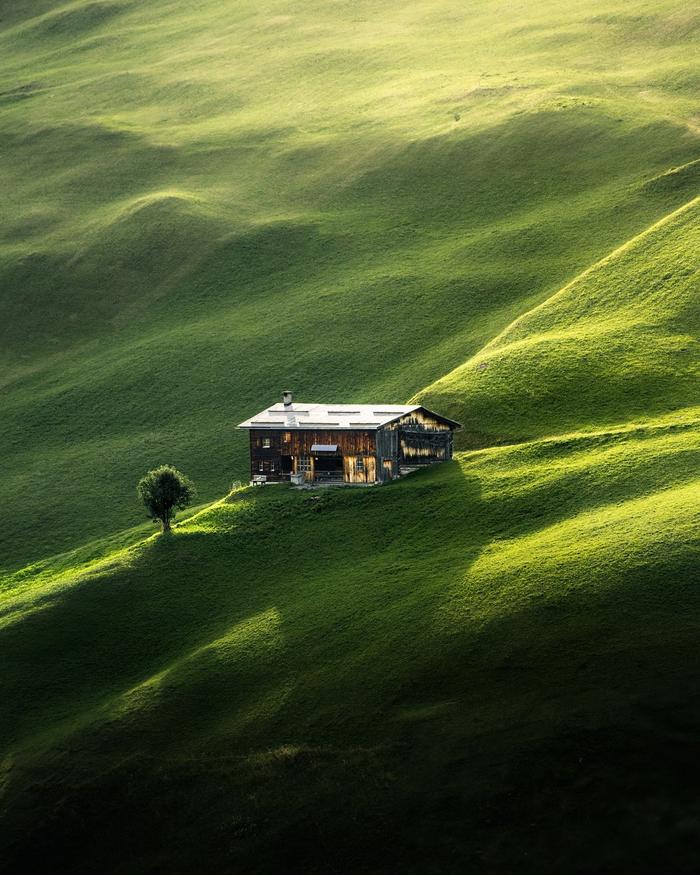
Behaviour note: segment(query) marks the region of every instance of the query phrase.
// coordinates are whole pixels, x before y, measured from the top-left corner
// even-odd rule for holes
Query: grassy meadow
[[[0,534],[0,870],[94,872],[288,871],[313,872],[693,872],[698,836],[700,469],[700,120],[699,15],[679,0],[502,2],[241,2],[0,0],[0,439],[4,504]],[[234,427],[290,387],[300,400],[402,403],[412,398],[464,423],[455,460],[380,488],[351,490],[229,489],[247,476],[247,440]],[[166,539],[154,536],[134,496],[138,477],[160,463],[175,464],[195,480],[201,502]]]
[[[523,313],[546,300],[581,272],[697,195],[697,67],[692,65],[696,21],[679,2],[586,3],[576,11],[561,1],[520,6],[484,1],[460,12],[452,4],[284,3],[84,2],[63,5],[3,4],[0,19],[0,164],[6,201],[0,241],[0,338],[5,519],[1,566],[9,570],[139,522],[131,491],[142,470],[166,460],[190,472],[205,499],[214,499],[245,473],[245,442],[233,425],[290,386],[303,398],[404,400],[466,362]]]

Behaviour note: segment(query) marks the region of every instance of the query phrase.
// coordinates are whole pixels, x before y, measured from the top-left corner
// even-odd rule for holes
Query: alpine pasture
[[[694,871],[698,833],[700,459],[698,14],[679,0],[510,3],[229,2],[0,0],[0,444],[3,453],[0,600],[2,787],[0,847],[7,871],[34,871],[49,854],[55,872],[221,871],[616,872]],[[288,385],[302,401],[423,403],[465,424],[455,460],[377,488],[298,491],[285,487],[229,488],[248,473],[246,440],[234,424],[275,400]],[[134,495],[138,478],[159,464],[172,464],[193,478],[201,503],[165,538],[154,533]]]

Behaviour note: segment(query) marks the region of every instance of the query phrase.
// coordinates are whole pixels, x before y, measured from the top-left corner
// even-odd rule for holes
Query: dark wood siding
[[[395,429],[403,429],[435,431],[450,431],[451,427],[447,422],[436,416],[432,416],[429,412],[419,409],[402,417],[398,420],[385,427]]]
[[[453,437],[451,431],[432,432],[424,430],[418,430],[402,429],[399,433],[399,465],[406,466],[412,466],[448,460],[452,458]]]
[[[377,479],[381,482],[385,482],[398,476],[399,432],[385,427],[377,431],[376,441],[377,449]]]
[[[398,466],[414,466],[448,460],[452,458],[453,438],[451,426],[441,419],[430,415],[427,411],[419,409],[403,417],[391,425],[398,433],[399,444],[398,449]]]
[[[337,445],[337,455],[345,457],[369,457],[376,458],[377,452],[374,430],[325,430],[321,429],[295,430],[257,429],[250,432],[251,477],[263,473],[269,481],[276,482],[288,480],[290,475],[282,472],[284,462],[290,457],[297,459],[312,456],[311,448],[314,444],[325,445]],[[270,446],[265,446],[265,441],[269,441]]]

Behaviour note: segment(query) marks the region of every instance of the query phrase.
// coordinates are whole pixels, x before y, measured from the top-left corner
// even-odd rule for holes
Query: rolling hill
[[[679,2],[475,3],[463,9],[439,0],[407,4],[248,2],[0,2],[0,158],[8,207],[0,227],[0,439],[4,462],[0,592],[2,788],[0,848],[6,871],[112,872],[209,871],[621,872],[694,871],[698,824],[696,748],[700,719],[697,660],[700,539],[700,354],[697,45],[700,18]],[[287,385],[309,400],[423,402],[466,424],[455,460],[383,487],[360,490],[228,489],[246,474],[246,449],[233,424],[270,401]],[[192,475],[204,503],[164,540],[142,524],[133,486],[145,469],[165,461]]]
[[[384,4],[252,3],[116,2],[84,0],[67,4],[3,3],[0,9],[0,158],[6,206],[0,242],[0,338],[5,519],[1,565],[9,570],[139,521],[132,485],[143,470],[166,459],[192,474],[205,501],[221,495],[245,472],[245,444],[232,425],[291,385],[299,397],[404,400],[472,357],[520,315],[547,299],[581,272],[697,195],[696,19],[678,2],[637,3],[587,2],[578,10],[558,1],[517,7],[492,0],[459,12],[450,3]],[[109,494],[109,514],[97,510]]]
[[[679,425],[689,417],[694,421],[700,409],[700,310],[697,292],[700,284],[700,198],[696,198],[599,262],[543,303],[522,315],[468,361],[417,395],[417,399],[459,416],[479,433],[472,438],[490,443],[574,430],[588,430],[631,421],[640,423],[659,415],[671,415]]]

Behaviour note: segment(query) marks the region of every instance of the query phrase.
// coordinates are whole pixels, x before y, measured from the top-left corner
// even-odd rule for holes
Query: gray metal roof
[[[255,416],[239,424],[239,428],[260,429],[314,429],[375,429],[416,410],[420,409],[421,405],[400,405],[316,404],[307,404],[300,402],[295,402],[286,408],[283,403],[278,403],[262,411]]]

